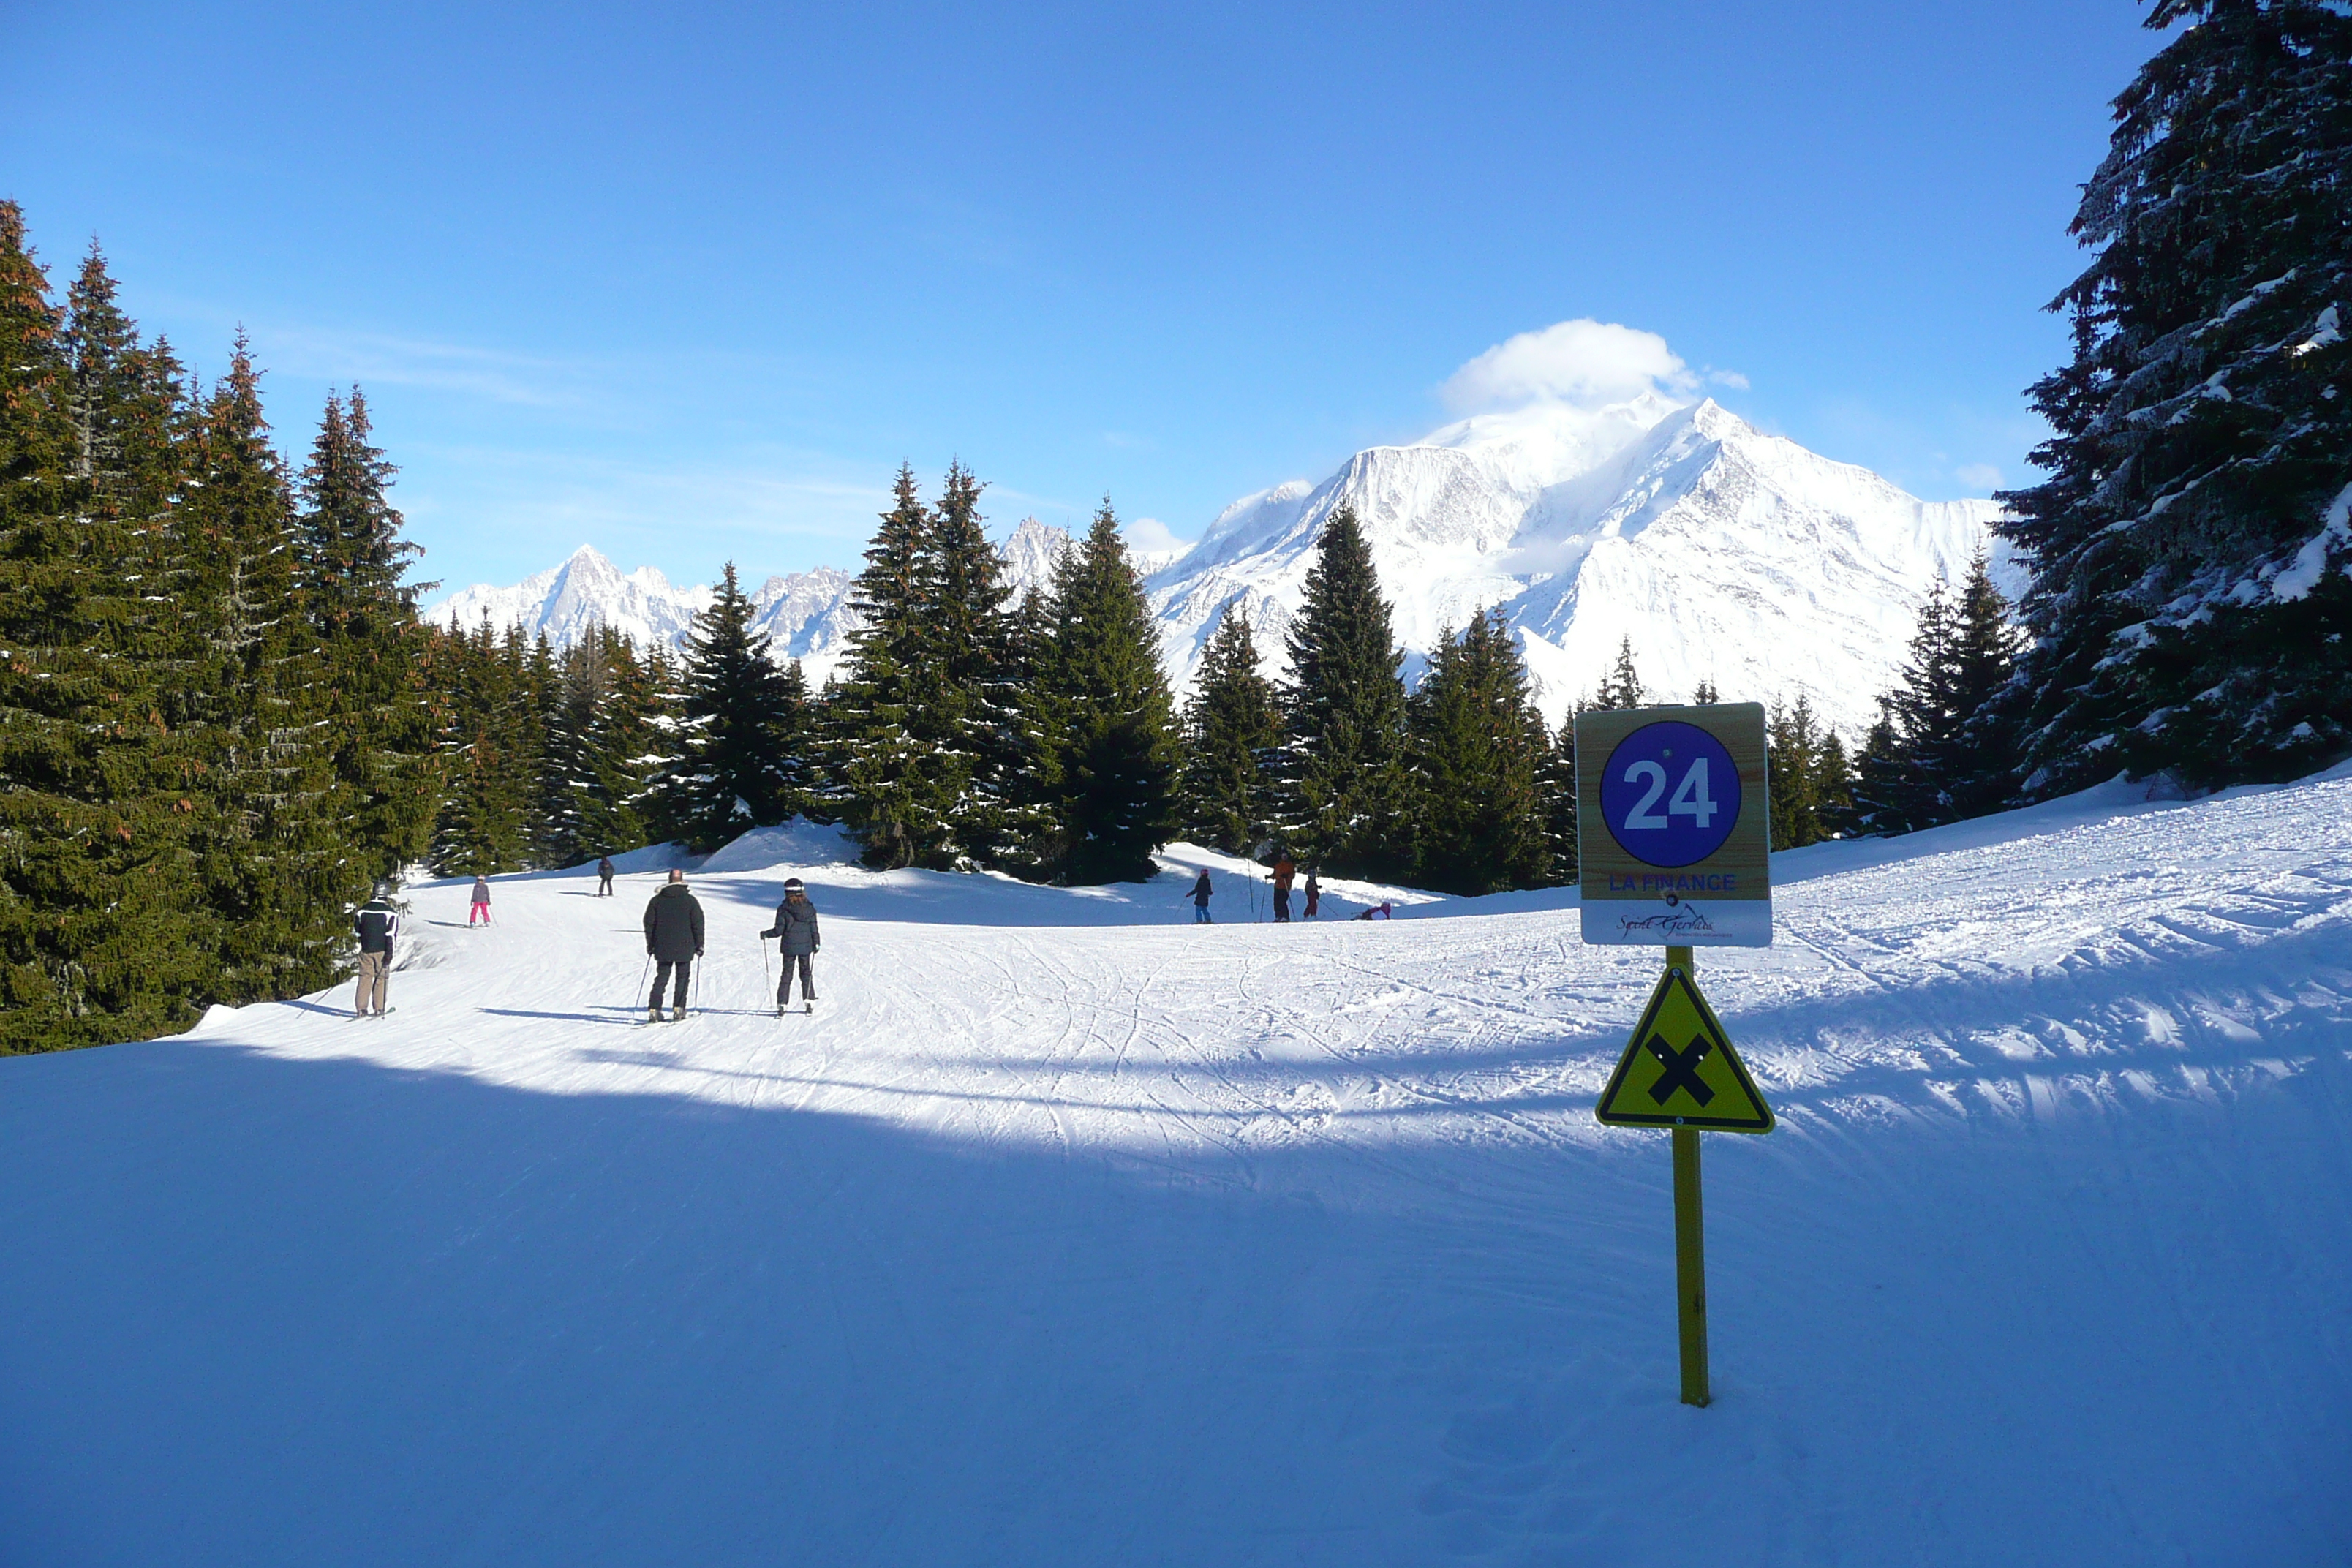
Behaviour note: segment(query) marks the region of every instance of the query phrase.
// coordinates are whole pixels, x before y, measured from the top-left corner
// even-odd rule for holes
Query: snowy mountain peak
[[[1005,568],[1005,577],[1014,601],[1032,587],[1043,592],[1050,585],[1053,574],[1062,556],[1074,545],[1069,530],[1042,523],[1033,516],[1021,521],[1000,551]]]
[[[1325,520],[1343,505],[1355,509],[1370,544],[1412,676],[1441,636],[1496,607],[1517,632],[1540,706],[1556,725],[1580,694],[1595,689],[1622,637],[1631,638],[1640,675],[1660,700],[1685,700],[1705,679],[1733,700],[1810,697],[1818,712],[1851,737],[1869,723],[1876,696],[1893,683],[1928,582],[1959,577],[1975,550],[1989,549],[2006,590],[2020,586],[1989,526],[1998,510],[1989,500],[1924,503],[1876,474],[1761,431],[1709,399],[1686,404],[1650,393],[1594,409],[1551,402],[1460,420],[1415,443],[1367,447],[1319,483],[1295,479],[1242,498],[1224,509],[1197,544],[1174,559],[1140,555],[1171,676],[1187,688],[1218,616],[1238,603],[1250,616],[1273,673]],[[627,574],[585,545],[561,565],[509,588],[469,587],[429,613],[446,625],[518,624],[567,644],[601,623],[627,632],[642,645],[677,643],[711,596],[709,587],[677,588],[652,566]],[[819,685],[845,657],[856,625],[848,571],[820,568],[767,579],[753,595],[759,626]],[[1046,585],[1071,534],[1030,517],[1001,546],[1012,593]]]
[[[1276,650],[1299,602],[1323,521],[1345,504],[1358,514],[1393,608],[1395,632],[1415,667],[1440,637],[1485,609],[1499,608],[1518,633],[1540,707],[1556,725],[1580,694],[1595,689],[1622,637],[1631,637],[1640,673],[1660,700],[1684,700],[1704,679],[1736,700],[1810,697],[1818,711],[1850,735],[1868,723],[1877,694],[1891,685],[1928,581],[1958,578],[1977,548],[1989,548],[2005,573],[1990,500],[1925,504],[1870,470],[1824,458],[1783,437],[1767,435],[1710,399],[1686,405],[1649,394],[1594,410],[1550,402],[1460,421],[1413,445],[1369,447],[1318,486],[1295,481],[1234,502],[1193,551],[1150,580],[1171,669],[1187,684],[1218,616],[1236,603],[1250,615],[1263,649]]]

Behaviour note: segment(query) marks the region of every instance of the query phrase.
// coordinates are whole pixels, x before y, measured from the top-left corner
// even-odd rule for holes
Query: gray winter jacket
[[[789,896],[778,906],[775,926],[761,934],[780,938],[780,952],[786,956],[815,953],[819,947],[819,924],[816,908],[803,896],[797,900]]]
[[[671,883],[661,888],[647,903],[643,921],[647,953],[662,961],[676,962],[702,955],[705,930],[703,911],[684,883]]]

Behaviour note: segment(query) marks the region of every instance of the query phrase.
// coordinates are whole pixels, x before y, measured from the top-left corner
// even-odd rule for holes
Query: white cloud
[[[2003,479],[2002,470],[1997,466],[1986,462],[1961,466],[1954,470],[1954,476],[1962,483],[1980,491],[1990,491],[2000,488]]]
[[[1157,519],[1146,517],[1126,520],[1121,525],[1125,540],[1130,550],[1141,553],[1163,553],[1190,548],[1192,542],[1177,537],[1168,526]]]
[[[369,387],[397,385],[475,395],[497,402],[542,407],[575,405],[583,400],[581,366],[472,346],[364,332],[264,324],[253,329],[254,350],[263,364],[289,374]]]
[[[1596,408],[1651,392],[1682,395],[1695,391],[1700,381],[1658,334],[1615,324],[1580,318],[1512,337],[1465,363],[1439,388],[1442,398],[1459,414],[1475,414],[1548,401]],[[1716,373],[1717,379],[1728,381],[1735,373]]]
[[[1751,389],[1749,379],[1739,372],[1710,369],[1705,377],[1709,383],[1741,391]]]

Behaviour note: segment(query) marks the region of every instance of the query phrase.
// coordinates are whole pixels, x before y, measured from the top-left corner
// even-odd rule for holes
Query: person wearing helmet
[[[352,918],[360,949],[354,1013],[355,1017],[381,1016],[387,1011],[388,973],[399,926],[399,913],[390,900],[389,884],[377,882],[371,900],[357,910]]]
[[[761,934],[762,938],[779,938],[782,975],[776,999],[779,1016],[785,1011],[790,1000],[796,964],[806,1012],[814,1012],[813,955],[818,951],[820,938],[817,910],[807,897],[803,880],[793,878],[786,879],[784,898],[778,907],[774,926]]]

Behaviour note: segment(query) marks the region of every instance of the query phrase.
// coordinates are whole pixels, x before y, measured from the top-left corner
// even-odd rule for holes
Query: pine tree
[[[439,745],[444,789],[432,849],[433,865],[443,875],[489,875],[526,868],[536,861],[545,741],[541,706],[531,689],[530,658],[518,626],[499,635],[486,617],[472,634],[452,633],[437,639],[428,669],[435,689],[446,694],[446,716]]]
[[[1798,847],[1819,841],[1827,835],[1821,823],[1822,801],[1819,782],[1822,761],[1822,742],[1808,696],[1801,692],[1793,706],[1776,701],[1769,714],[1768,731],[1768,788],[1770,847],[1776,850]]]
[[[298,536],[288,475],[270,442],[259,395],[259,375],[240,336],[226,375],[206,399],[196,432],[193,481],[179,527],[188,555],[179,605],[203,679],[178,694],[179,720],[197,730],[207,784],[191,831],[207,903],[220,919],[218,996],[232,1003],[297,994],[334,979],[346,953],[354,858],[333,815],[335,786],[321,660],[297,593]]]
[[[2011,515],[1999,526],[2031,559],[2034,579],[2021,608],[2034,640],[2023,675],[2027,795],[2064,792],[2123,769],[2139,775],[2168,768],[2194,785],[2294,776],[2352,748],[2352,502],[2346,474],[2352,453],[2352,226],[2344,221],[2345,191],[2352,186],[2352,16],[2322,0],[2158,0],[2147,25],[2179,31],[2115,101],[2116,129],[2070,228],[2096,258],[2054,303],[2073,318],[2074,359],[2031,389],[2034,405],[2056,433],[2033,457],[2048,479],[2002,498]]]
[[[1176,826],[1175,782],[1180,754],[1169,685],[1159,660],[1156,630],[1141,583],[1128,556],[1113,508],[1107,497],[1080,547],[1063,559],[1052,595],[1055,626],[1045,679],[1056,725],[1047,742],[1055,754],[1060,837],[1067,850],[1059,874],[1073,885],[1149,879],[1156,871],[1152,855]]]
[[[1883,700],[1894,744],[1883,753],[1874,742],[1867,753],[1873,768],[1866,771],[1871,831],[1881,834],[1908,832],[1953,819],[1952,808],[1938,768],[1965,718],[1958,688],[1953,611],[1947,585],[1939,578],[1930,583],[1897,686]]]
[[[639,847],[652,839],[645,810],[659,764],[656,750],[657,694],[667,679],[659,650],[642,662],[626,635],[600,625],[579,665],[575,694],[567,697],[576,716],[566,721],[581,729],[571,811],[577,823],[577,855],[583,860]]]
[[[1032,880],[1051,880],[1066,866],[1071,847],[1061,815],[1063,751],[1058,742],[1066,729],[1064,705],[1053,680],[1058,614],[1047,594],[1031,585],[1008,619],[1006,679],[1014,696],[1013,713],[1021,766],[1013,781],[1015,820],[1022,831],[1008,869]]]
[[[1853,837],[1861,830],[1855,811],[1853,773],[1845,744],[1833,728],[1824,731],[1814,775],[1817,825],[1822,837],[1829,838]]]
[[[1891,698],[1881,697],[1877,717],[1866,733],[1854,764],[1850,820],[1853,833],[1885,837],[1907,832],[1918,825],[1906,813],[1916,796],[1895,718]]]
[[[1547,855],[1545,886],[1573,886],[1580,878],[1577,829],[1576,763],[1573,714],[1566,716],[1551,740],[1538,771],[1538,782],[1543,803]]]
[[[394,469],[371,440],[372,427],[364,395],[354,386],[348,402],[330,395],[309,463],[301,474],[297,586],[318,643],[327,728],[338,790],[335,815],[347,822],[354,850],[349,894],[354,903],[367,895],[367,883],[419,857],[426,848],[438,798],[433,744],[433,719],[417,672],[424,635],[415,606],[421,586],[404,584],[407,563],[422,550],[400,537],[404,521],[386,496]]]
[[[1907,832],[1997,810],[2011,794],[2016,777],[2014,733],[2007,706],[2018,695],[2013,675],[2019,635],[2008,619],[2008,605],[1991,581],[1988,563],[1979,552],[1955,605],[1941,581],[1931,584],[1898,685],[1882,700],[1882,717],[1866,741],[1853,784],[1855,826],[1878,834]]]
[[[157,716],[141,539],[169,496],[172,396],[169,354],[141,350],[94,247],[62,320],[26,238],[20,208],[0,200],[0,1053],[130,1039],[185,1027],[210,976],[214,937],[194,892],[173,735]]]
[[[933,608],[924,620],[925,662],[934,676],[929,701],[912,710],[909,721],[919,739],[937,753],[956,758],[965,787],[948,810],[948,834],[964,857],[983,868],[1019,869],[1027,866],[1027,847],[1050,819],[1028,799],[1022,782],[1034,750],[1014,681],[1013,626],[1004,606],[1011,591],[1003,580],[1003,559],[985,537],[978,504],[983,486],[959,464],[950,466],[929,530],[926,597]]]
[[[1295,848],[1337,874],[1393,879],[1409,874],[1414,857],[1410,814],[1411,786],[1403,766],[1405,692],[1398,673],[1403,658],[1392,638],[1390,604],[1381,597],[1370,547],[1351,508],[1340,506],[1322,524],[1316,563],[1307,576],[1303,604],[1288,632],[1289,679],[1284,692],[1285,739],[1278,763],[1284,816]]]
[[[955,829],[971,782],[974,757],[959,748],[941,749],[929,728],[942,709],[943,672],[937,668],[930,626],[939,584],[931,511],[922,502],[910,468],[902,465],[896,482],[895,505],[882,518],[849,603],[864,623],[855,635],[848,669],[827,705],[831,804],[864,847],[864,861],[876,868],[913,866],[949,870],[968,860]]]
[[[793,805],[787,769],[793,739],[784,732],[785,677],[772,660],[769,637],[751,629],[752,605],[740,589],[735,565],[730,561],[714,603],[697,616],[687,641],[670,759],[655,785],[655,814],[659,832],[706,854],[753,826],[782,823]]]
[[[2022,637],[2011,619],[2011,607],[1991,579],[1988,557],[1980,549],[1973,559],[1952,616],[1949,650],[1954,721],[1927,764],[1938,780],[1947,808],[1954,819],[1972,817],[2000,809],[2016,791],[2021,751],[2011,703]]]
[[[1721,701],[1717,689],[1711,679],[1703,679],[1695,689],[1692,700],[1694,705],[1716,705]],[[1630,638],[1624,652],[1629,656],[1627,661],[1630,667]]]
[[[1499,613],[1480,613],[1459,636],[1446,632],[1432,653],[1428,673],[1408,703],[1411,764],[1419,796],[1417,881],[1423,886],[1469,896],[1542,885],[1550,871],[1549,824],[1538,776],[1548,748],[1541,721],[1529,697],[1527,675],[1515,640]]]
[[[1272,805],[1267,762],[1279,739],[1277,699],[1273,682],[1262,674],[1246,609],[1238,601],[1226,606],[1204,650],[1193,697],[1185,710],[1185,753],[1178,795],[1183,831],[1195,841],[1237,855],[1249,853],[1270,822]]]
[[[1601,710],[1628,710],[1643,706],[1648,695],[1635,669],[1630,635],[1621,637],[1621,646],[1609,674],[1603,680],[1597,694],[1586,706]]]

